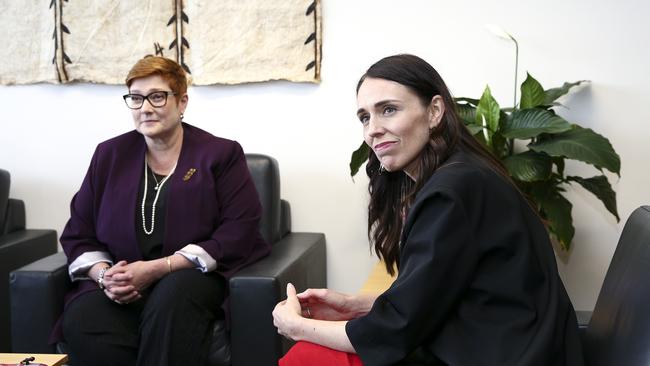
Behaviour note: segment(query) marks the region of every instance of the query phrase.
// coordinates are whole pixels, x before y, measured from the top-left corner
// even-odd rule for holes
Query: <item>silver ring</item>
[[[311,312],[310,311],[310,307],[307,306],[306,310],[307,309],[308,318],[312,318]]]
[[[112,300],[116,303],[122,305],[120,304],[124,304],[123,303],[116,299]]]

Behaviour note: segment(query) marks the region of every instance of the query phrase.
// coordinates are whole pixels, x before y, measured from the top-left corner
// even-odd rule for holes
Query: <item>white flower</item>
[[[516,42],[516,41],[513,36],[504,30],[504,29],[497,25],[493,24],[486,24],[485,26],[487,30],[491,32],[494,35],[505,40],[512,41]]]

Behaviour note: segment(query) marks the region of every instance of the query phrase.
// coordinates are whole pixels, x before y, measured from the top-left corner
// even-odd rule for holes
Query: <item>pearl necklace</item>
[[[175,170],[176,163],[168,175],[162,179],[160,183],[155,186],[156,194],[152,205],[151,222],[151,229],[147,230],[146,226],[145,215],[145,203],[147,195],[148,181],[148,160],[145,154],[144,165],[144,173],[145,177],[144,182],[144,192],[141,207],[142,221],[144,233],[147,235],[151,235],[154,231],[155,217],[155,210],[157,201],[159,197],[160,192],[164,183],[168,180]],[[154,180],[155,178],[155,174],[152,169],[152,174],[154,174]]]

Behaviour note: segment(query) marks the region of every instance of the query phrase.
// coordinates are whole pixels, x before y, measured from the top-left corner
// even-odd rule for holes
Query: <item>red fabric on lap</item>
[[[282,359],[279,360],[279,366],[300,366],[304,365],[317,366],[364,366],[360,358],[355,354],[338,351],[322,346],[307,342],[301,342],[295,344]]]

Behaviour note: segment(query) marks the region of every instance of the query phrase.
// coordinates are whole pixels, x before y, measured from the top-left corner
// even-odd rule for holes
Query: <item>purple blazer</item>
[[[220,138],[183,122],[183,142],[175,172],[167,183],[168,187],[164,240],[162,252],[163,256],[170,255],[189,244],[199,245],[216,260],[218,273],[227,278],[239,269],[270,253],[270,246],[260,235],[259,226],[262,210],[258,195],[248,169],[242,148],[237,142]],[[141,260],[142,256],[136,235],[137,225],[141,220],[135,218],[138,191],[144,169],[144,160],[146,148],[144,137],[135,130],[99,144],[93,156],[88,170],[80,189],[71,201],[71,216],[61,235],[60,241],[70,264],[83,253],[90,251],[108,251],[115,261],[124,260],[131,262]],[[76,281],[66,297],[66,304],[81,293],[98,288],[94,281]]]

